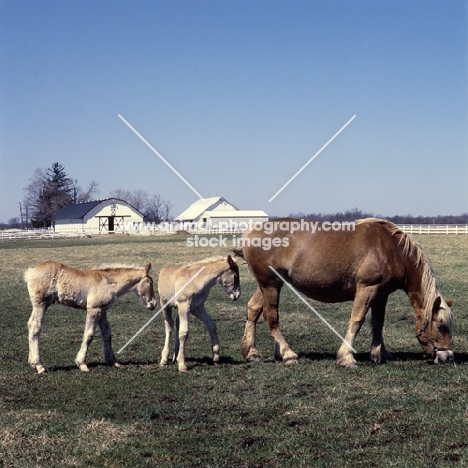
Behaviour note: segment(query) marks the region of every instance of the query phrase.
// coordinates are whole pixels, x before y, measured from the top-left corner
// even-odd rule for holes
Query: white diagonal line
[[[355,114],[345,125],[328,140],[326,144],[321,147],[320,150],[315,153],[296,173],[267,201],[270,202],[273,200],[303,171],[322,151],[342,132],[356,117]]]
[[[196,195],[202,200],[205,201],[205,199],[186,179],[166,160],[140,133],[130,124],[129,124],[125,118],[118,113],[118,117],[138,136],[157,156],[177,175]]]
[[[158,310],[156,314],[147,321],[144,326],[141,327],[132,337],[117,353],[118,355],[149,325],[160,313],[164,308],[164,306]],[[168,303],[172,302],[177,296],[181,292],[204,270],[207,266],[202,266],[198,272],[188,280],[170,299]]]
[[[325,318],[318,313],[296,290],[271,266],[269,266],[270,269],[291,289],[303,303],[307,305],[332,331],[334,333],[356,354],[356,351],[347,340],[340,335],[339,332],[328,323]]]

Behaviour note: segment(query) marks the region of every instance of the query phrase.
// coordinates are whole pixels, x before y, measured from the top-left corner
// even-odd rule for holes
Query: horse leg
[[[172,315],[172,306],[166,305],[163,310],[164,317],[165,321],[165,341],[163,349],[161,355],[160,365],[163,366],[167,365],[168,363],[170,348],[170,342],[171,336],[174,330],[174,321]]]
[[[82,344],[78,353],[75,360],[76,365],[84,372],[90,371],[86,364],[86,356],[88,348],[94,337],[96,329],[98,323],[101,319],[101,309],[88,309],[84,333],[83,337]]]
[[[181,373],[188,369],[185,362],[185,345],[189,335],[190,306],[186,303],[179,303],[178,308],[178,320],[176,325],[178,340],[178,346],[175,346],[175,354],[178,365],[178,369]]]
[[[33,309],[30,317],[28,321],[28,331],[29,353],[28,362],[32,367],[36,369],[39,374],[46,372],[40,361],[39,342],[39,338],[42,328],[43,319],[47,309],[50,304],[44,301],[33,301]]]
[[[219,341],[217,335],[216,325],[214,321],[208,313],[203,305],[192,311],[195,316],[203,322],[210,336],[212,349],[213,353],[213,362],[218,363],[220,358],[219,351],[220,353]]]
[[[255,347],[256,342],[255,338],[256,334],[256,324],[263,310],[263,294],[259,286],[249,301],[245,329],[240,348],[240,350],[245,359],[252,361],[261,361],[261,357],[258,351]]]
[[[357,292],[355,298],[350,319],[344,341],[338,351],[336,361],[339,364],[343,366],[353,368],[357,367],[357,363],[354,357],[354,352],[353,350],[355,338],[361,328],[370,305],[371,299],[371,295],[369,291],[365,289]]]
[[[386,296],[374,300],[371,306],[372,318],[372,339],[370,355],[371,360],[376,363],[380,363],[393,360],[391,353],[386,351],[384,344],[382,332],[384,323],[386,302],[387,303],[388,296]]]
[[[100,328],[103,347],[104,358],[106,363],[111,366],[120,367],[122,365],[118,363],[116,358],[113,352],[111,342],[111,328],[109,323],[107,317],[106,311],[103,311],[101,318],[98,324]]]
[[[282,361],[286,364],[292,364],[297,363],[298,356],[290,348],[279,329],[279,315],[278,311],[280,291],[280,287],[270,287],[263,290],[264,304],[263,314],[265,319],[269,326],[270,330],[275,342],[275,350],[274,355],[276,360]]]

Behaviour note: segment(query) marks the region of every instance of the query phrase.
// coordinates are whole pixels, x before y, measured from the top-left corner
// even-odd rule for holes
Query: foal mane
[[[438,289],[435,273],[429,259],[421,246],[414,241],[411,236],[404,232],[394,224],[387,220],[376,218],[358,219],[355,224],[374,223],[378,223],[385,228],[391,237],[400,236],[397,246],[401,248],[405,257],[409,259],[414,259],[414,267],[417,269],[422,268],[421,283],[421,289],[423,296],[424,320],[428,322],[432,320],[432,309],[435,299],[440,295]],[[439,316],[443,324],[452,330],[453,318],[450,308],[441,307],[439,311]]]
[[[119,270],[140,270],[145,268],[144,266],[133,264],[124,264],[117,263],[113,264],[103,264],[95,269],[99,271],[105,271],[107,272]]]
[[[220,256],[215,256],[196,261],[183,265],[188,267],[196,265],[205,264],[209,264],[221,261],[225,261],[227,264],[227,256],[218,255]]]

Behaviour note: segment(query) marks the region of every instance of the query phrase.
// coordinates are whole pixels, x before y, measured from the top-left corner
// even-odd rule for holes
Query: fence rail
[[[10,230],[0,231],[0,242],[6,241],[29,240],[61,239],[68,238],[78,238],[99,236],[103,234],[92,234],[81,231],[71,232],[55,232],[52,230],[44,229],[18,230]],[[422,224],[418,225],[410,224],[398,224],[397,226],[404,232],[410,234],[443,234],[468,235],[468,225],[444,225]],[[234,229],[236,230],[222,229],[208,229],[204,230],[200,229],[194,230],[185,231],[190,234],[212,235],[223,234],[242,234],[244,230]],[[175,231],[167,230],[156,230],[158,231],[143,232],[133,231],[125,234],[148,235],[166,235],[175,234]]]
[[[73,232],[57,233],[51,230],[43,229],[30,229],[26,230],[10,230],[0,231],[0,242],[6,241],[29,240],[61,239],[66,238],[75,238],[90,237],[90,235],[83,232]]]
[[[416,225],[410,224],[405,225],[396,225],[404,232],[410,234],[461,234],[468,235],[468,225],[444,225],[424,224]]]

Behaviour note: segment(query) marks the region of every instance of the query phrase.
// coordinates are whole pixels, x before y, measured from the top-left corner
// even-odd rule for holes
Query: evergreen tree
[[[51,225],[50,218],[63,207],[73,202],[73,198],[74,192],[72,179],[68,177],[63,166],[57,162],[45,171],[37,170],[35,176],[31,181],[30,185],[25,189],[27,193],[26,199],[30,215],[31,222],[34,227],[47,227]]]

